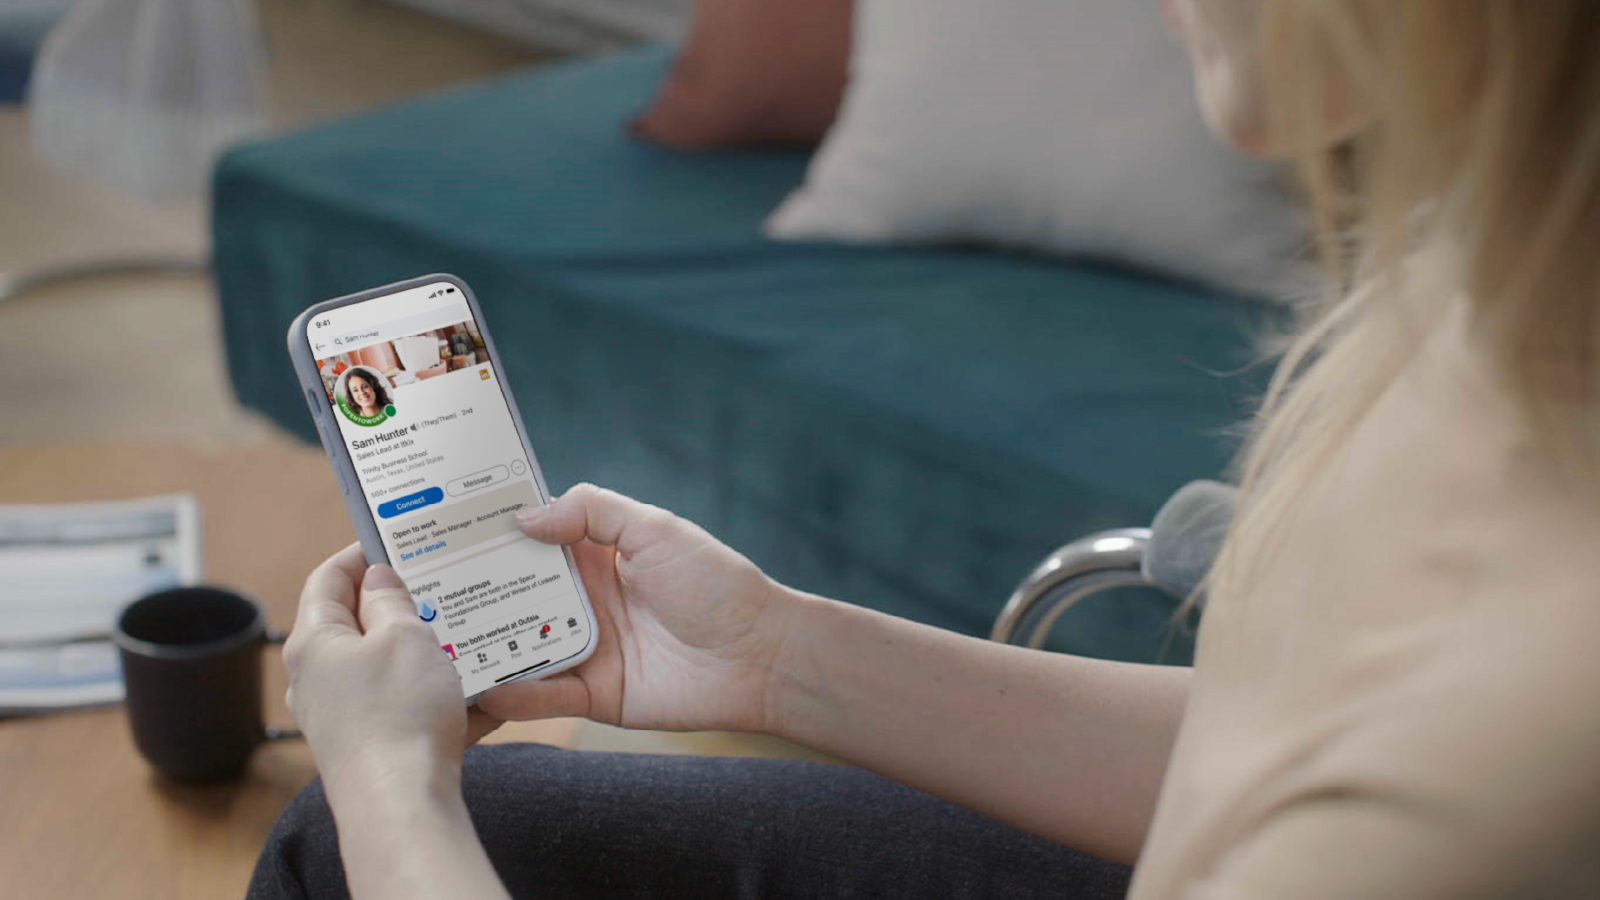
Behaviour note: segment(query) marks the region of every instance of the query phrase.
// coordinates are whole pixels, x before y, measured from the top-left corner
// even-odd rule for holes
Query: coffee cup
[[[268,728],[263,713],[261,651],[265,646],[282,643],[282,636],[268,630],[262,609],[255,602],[235,592],[215,587],[184,587],[153,593],[130,604],[119,614],[111,637],[118,648],[126,691],[126,708],[136,747],[157,771],[178,782],[213,782],[239,778],[245,773],[254,750],[267,741],[299,737],[299,731]]]

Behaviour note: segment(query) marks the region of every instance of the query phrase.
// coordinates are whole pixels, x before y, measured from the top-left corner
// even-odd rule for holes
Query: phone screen
[[[470,305],[456,285],[440,281],[332,309],[313,317],[305,332],[326,393],[327,410],[343,439],[390,562],[412,593],[418,615],[434,629],[443,652],[452,659],[468,696],[581,653],[588,642],[589,620],[562,549],[529,540],[516,529],[513,516],[520,507],[545,502],[497,372],[491,363]]]

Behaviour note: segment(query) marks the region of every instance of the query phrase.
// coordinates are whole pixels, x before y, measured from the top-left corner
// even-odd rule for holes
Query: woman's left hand
[[[458,779],[462,753],[502,722],[464,703],[460,679],[430,627],[419,619],[410,593],[392,569],[383,565],[368,567],[358,545],[349,546],[313,571],[306,582],[293,630],[283,650],[290,678],[287,702],[311,746],[331,799],[336,800],[347,785],[357,793],[421,779]]]

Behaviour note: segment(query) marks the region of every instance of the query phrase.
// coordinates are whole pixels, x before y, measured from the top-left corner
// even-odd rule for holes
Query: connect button
[[[378,507],[378,513],[381,518],[390,518],[419,509],[423,507],[441,502],[444,495],[443,491],[437,487],[432,487],[409,495],[382,503]]]

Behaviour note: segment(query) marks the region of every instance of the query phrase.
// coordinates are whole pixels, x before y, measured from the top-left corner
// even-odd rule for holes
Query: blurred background
[[[1236,423],[1261,380],[1250,335],[1302,281],[1303,221],[1278,171],[1215,146],[1195,111],[1187,63],[1153,0],[68,0],[0,0],[0,797],[0,896],[211,897],[241,892],[262,839],[281,808],[315,773],[307,751],[291,741],[261,748],[241,782],[197,788],[153,775],[130,741],[106,628],[133,592],[102,589],[76,612],[101,624],[56,643],[19,640],[12,622],[50,618],[85,576],[40,549],[37,522],[104,519],[104,503],[144,498],[197,512],[188,580],[219,584],[257,599],[273,627],[288,628],[305,572],[354,537],[283,348],[286,325],[310,303],[430,272],[453,272],[474,286],[553,489],[592,480],[685,514],[790,585],[983,637],[1015,585],[1054,547],[1101,529],[1144,524],[1177,486],[1226,471]],[[1124,591],[1077,606],[1054,626],[1050,649],[1183,665],[1192,651],[1168,596]],[[631,752],[814,755],[776,739],[744,735],[635,733],[565,721],[508,728],[497,738]],[[287,725],[281,663],[266,654],[266,720]],[[38,686],[94,690],[57,702]]]
[[[42,284],[0,305],[0,379],[7,385],[5,441],[45,443],[108,438],[210,441],[270,440],[271,425],[235,404],[223,360],[216,300],[208,269],[173,274],[122,272]],[[289,130],[554,57],[556,53],[405,6],[373,0],[266,0],[258,6],[267,48],[262,106],[273,130]],[[37,159],[31,149],[28,111],[13,75],[10,98],[0,108],[0,271],[15,280],[98,263],[203,261],[209,257],[209,211],[205,194],[147,202]],[[30,13],[0,13],[0,20],[53,22],[71,3],[40,4]],[[71,366],[60,365],[63,343],[71,345]],[[0,51],[32,56],[37,44]],[[7,71],[25,74],[29,67],[13,60]]]

